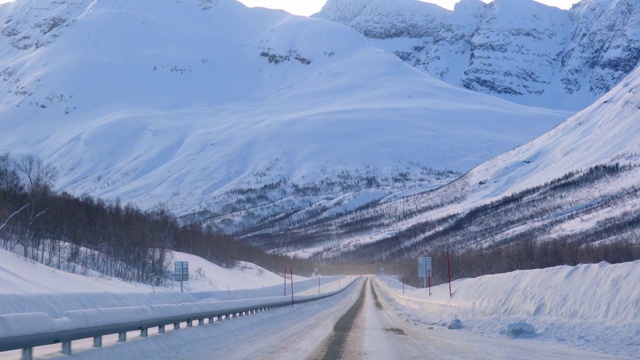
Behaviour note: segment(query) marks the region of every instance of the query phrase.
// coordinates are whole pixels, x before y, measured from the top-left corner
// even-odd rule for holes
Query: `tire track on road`
[[[352,329],[358,316],[363,308],[366,292],[366,285],[371,280],[367,280],[363,285],[359,296],[355,303],[351,307],[335,324],[333,333],[324,346],[323,345],[317,356],[310,357],[313,359],[332,360],[344,358],[344,354],[347,344],[348,336]]]

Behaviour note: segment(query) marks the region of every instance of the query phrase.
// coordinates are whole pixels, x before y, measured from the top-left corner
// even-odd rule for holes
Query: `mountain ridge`
[[[18,0],[2,7],[5,34],[0,36],[1,106],[1,152],[36,155],[59,168],[58,186],[68,192],[130,202],[144,208],[160,206],[228,232],[289,216],[316,217],[394,194],[438,187],[479,163],[547,131],[569,115],[565,112],[523,106],[451,86],[417,71],[371,45],[359,33],[332,22],[293,16],[281,11],[247,8],[233,0],[207,1],[161,1],[152,5],[122,1],[63,0],[46,6],[31,0]],[[37,24],[53,22],[61,25],[50,29]]]
[[[613,87],[637,65],[640,58],[640,35],[636,30],[640,21],[640,4],[635,0],[584,0],[576,4],[569,10],[563,10],[528,0],[511,1],[499,0],[486,4],[479,0],[467,0],[457,3],[452,11],[422,3],[416,0],[392,0],[384,7],[373,7],[374,1],[368,2],[360,14],[353,17],[339,14],[350,0],[329,0],[316,17],[339,22],[353,28],[369,38],[372,44],[395,54],[410,65],[450,84],[494,95],[523,104],[577,110],[584,108]],[[408,14],[402,10],[410,6],[414,17],[426,19],[424,23],[407,21]]]
[[[640,189],[637,184],[640,168],[640,130],[636,117],[640,104],[640,69],[635,69],[629,76],[593,104],[548,132],[523,145],[483,163],[456,180],[440,188],[398,199],[383,200],[326,223],[303,223],[277,234],[284,238],[279,247],[298,255],[320,257],[330,260],[373,262],[384,259],[402,259],[424,253],[438,253],[448,248],[464,251],[485,251],[507,246],[522,246],[528,242],[535,246],[548,242],[556,257],[561,247],[574,247],[578,253],[582,247],[609,244],[632,244],[629,248],[638,247],[637,234],[640,230]],[[314,244],[312,248],[298,249],[299,231],[304,227],[306,241]]]

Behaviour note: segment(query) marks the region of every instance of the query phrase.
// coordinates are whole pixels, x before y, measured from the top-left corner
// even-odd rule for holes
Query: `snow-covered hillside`
[[[490,161],[473,170],[466,179],[472,186],[478,197],[501,196],[550,181],[571,171],[584,169],[600,164],[640,165],[640,124],[637,120],[638,109],[640,109],[640,69],[636,69],[617,86],[589,107],[575,115],[554,129],[530,142]],[[478,186],[479,181],[487,181],[486,186]],[[628,178],[629,186],[634,183]]]
[[[322,225],[303,223],[289,230],[289,244],[295,244],[299,238],[316,239],[315,248],[305,250],[305,254],[316,252],[342,253],[354,250],[354,246],[366,245],[351,254],[355,257],[382,259],[385,255],[398,256],[434,251],[450,245],[459,248],[484,247],[512,243],[529,237],[537,241],[554,240],[579,244],[613,242],[628,242],[638,245],[640,194],[637,180],[640,175],[640,123],[636,120],[640,105],[640,69],[636,69],[620,83],[596,102],[547,133],[524,145],[497,157],[477,167],[459,179],[434,191],[411,195],[401,198],[391,197]]]
[[[0,40],[0,134],[0,151],[16,155],[32,153],[58,168],[57,186],[64,191],[132,202],[146,209],[162,203],[178,214],[200,211],[196,220],[206,220],[227,229],[261,224],[275,215],[286,216],[307,209],[303,217],[316,216],[332,209],[350,208],[367,197],[373,201],[397,191],[434,188],[486,160],[542,134],[563,120],[568,113],[526,107],[447,85],[404,64],[394,56],[372,46],[358,32],[328,21],[293,16],[281,11],[249,9],[232,0],[164,0],[151,2],[71,0],[48,2],[19,0],[0,6],[1,35]]]
[[[166,286],[153,287],[147,284],[123,281],[90,271],[82,275],[60,270],[37,263],[10,252],[0,249],[0,315],[15,313],[44,312],[55,317],[61,316],[67,311],[72,310],[98,308],[143,306],[162,304],[173,304],[194,302],[204,300],[234,300],[238,299],[283,296],[283,274],[275,274],[254,264],[241,262],[235,268],[226,269],[194,255],[178,252],[172,252],[173,256],[168,269],[173,270],[173,261],[189,261],[190,280],[183,283],[184,292],[180,292],[180,282],[168,281]],[[301,295],[318,293],[317,279],[313,277],[309,279],[294,275],[296,293]],[[345,286],[348,282],[341,275],[332,277],[322,277],[321,292],[336,291],[340,285]]]
[[[415,0],[366,0],[362,1],[330,0],[315,17],[332,20],[350,26],[370,38],[371,43],[396,55],[414,67],[454,85],[496,95],[520,103],[579,110],[587,106],[614,86],[636,66],[640,57],[640,4],[635,0],[583,0],[568,11],[543,5],[532,0],[497,0],[487,4],[479,0],[461,0],[452,11]]]

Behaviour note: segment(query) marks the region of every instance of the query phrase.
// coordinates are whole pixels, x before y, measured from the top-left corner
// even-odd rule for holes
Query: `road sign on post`
[[[431,270],[432,272],[432,258],[430,257],[419,257],[418,260],[418,270],[419,278],[424,278],[424,288],[428,287],[427,286],[427,279],[428,277],[430,281]]]
[[[175,265],[175,270],[174,272],[176,281],[180,281],[181,285],[181,292],[183,292],[183,282],[189,280],[189,276],[188,263],[187,261],[177,261],[173,264]]]

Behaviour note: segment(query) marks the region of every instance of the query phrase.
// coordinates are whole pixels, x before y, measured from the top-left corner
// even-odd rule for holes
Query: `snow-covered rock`
[[[506,330],[506,334],[511,337],[531,337],[535,335],[535,329],[532,325],[525,322],[517,322],[519,323],[508,324]]]
[[[458,318],[454,318],[448,325],[447,328],[450,329],[461,329],[462,327],[462,322]]]
[[[573,109],[581,109],[612,88],[637,65],[640,57],[640,6],[636,0],[583,0],[568,11],[543,5],[532,0],[496,0],[487,4],[479,0],[462,0],[450,11],[414,0],[401,0],[385,1],[386,6],[380,6],[377,1],[330,0],[316,16],[348,25],[370,38],[372,43],[381,48],[394,53],[411,65],[451,84],[491,94],[526,104],[543,104],[550,107]]]

